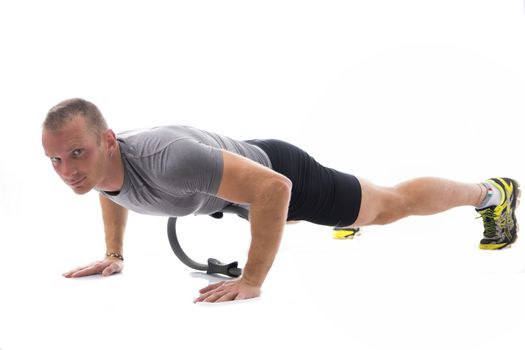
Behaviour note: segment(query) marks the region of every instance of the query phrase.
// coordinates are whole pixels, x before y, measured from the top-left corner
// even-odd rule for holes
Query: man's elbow
[[[291,196],[292,188],[292,182],[285,176],[280,175],[274,177],[268,185],[271,194],[272,193],[277,197],[288,204],[290,200]]]

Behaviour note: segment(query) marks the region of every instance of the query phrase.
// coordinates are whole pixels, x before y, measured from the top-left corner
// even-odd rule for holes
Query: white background
[[[115,131],[173,123],[193,125],[238,138],[281,138],[303,147],[324,164],[389,186],[415,176],[432,175],[473,182],[496,176],[510,176],[525,181],[523,162],[523,127],[518,124],[525,114],[525,20],[523,2],[495,0],[395,1],[88,1],[1,1],[0,10],[0,349],[269,349],[277,346],[337,349],[495,349],[524,349],[525,244],[519,240],[513,248],[493,253],[476,249],[483,229],[472,208],[458,208],[437,216],[411,218],[389,226],[368,228],[354,241],[332,241],[329,228],[304,223],[287,227],[281,249],[259,299],[218,305],[193,305],[192,300],[210,279],[183,266],[170,251],[165,232],[165,218],[131,215],[126,238],[126,268],[122,274],[108,278],[64,279],[60,273],[101,257],[105,250],[96,194],[77,197],[56,177],[40,146],[40,125],[49,107],[64,99],[77,96],[96,102]],[[220,221],[202,217],[180,220],[187,250],[196,259],[212,256],[225,260],[245,258],[249,235],[246,223],[231,216]]]

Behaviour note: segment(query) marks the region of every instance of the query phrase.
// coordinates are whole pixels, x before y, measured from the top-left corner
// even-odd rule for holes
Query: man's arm
[[[105,234],[106,248],[106,253],[110,254],[115,253],[121,255],[123,254],[123,239],[129,210],[121,206],[101,195],[99,195]]]
[[[123,256],[123,239],[129,211],[125,208],[100,195],[100,204],[104,226],[106,246],[106,253]],[[81,277],[100,273],[106,276],[120,272],[123,268],[123,261],[117,257],[111,256],[106,256],[103,260],[97,261],[88,265],[79,267],[64,274],[65,277]]]
[[[240,279],[230,282],[223,282],[211,285],[201,290],[201,296],[194,302],[213,302],[251,298],[258,296],[262,285],[277,253],[284,227],[286,223],[292,185],[289,179],[253,161],[223,150],[224,167],[222,179],[217,196],[234,203],[244,203],[250,205],[250,222],[252,238],[248,254],[248,259]]]

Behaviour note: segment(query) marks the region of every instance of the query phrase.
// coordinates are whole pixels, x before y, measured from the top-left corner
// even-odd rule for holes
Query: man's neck
[[[122,158],[120,150],[120,145],[117,144],[116,149],[112,157],[108,160],[108,164],[106,170],[106,176],[104,180],[97,186],[97,189],[107,192],[118,192],[122,189],[124,181],[124,167],[122,162]]]

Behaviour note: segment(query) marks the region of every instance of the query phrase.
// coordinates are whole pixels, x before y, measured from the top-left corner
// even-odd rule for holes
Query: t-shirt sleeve
[[[204,193],[215,195],[218,191],[223,172],[223,161],[222,150],[198,142],[190,139],[181,139],[172,143],[165,148],[161,154],[161,166],[159,180],[164,188],[172,188],[179,194]]]

